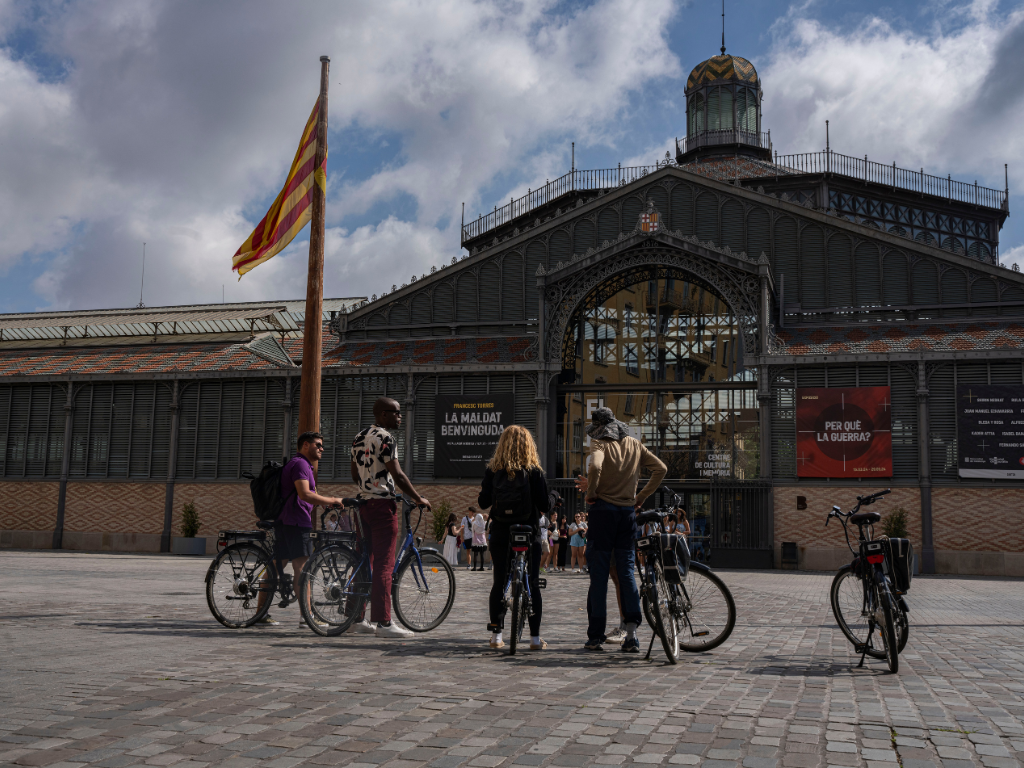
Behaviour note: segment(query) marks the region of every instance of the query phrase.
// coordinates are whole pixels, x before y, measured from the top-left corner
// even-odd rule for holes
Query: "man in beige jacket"
[[[590,464],[587,478],[578,478],[577,487],[586,492],[589,525],[585,556],[590,570],[590,585],[587,604],[589,624],[586,650],[601,651],[605,635],[609,570],[614,559],[620,585],[623,617],[626,624],[626,637],[620,650],[633,653],[640,651],[635,629],[642,620],[640,599],[634,576],[634,564],[636,535],[635,512],[660,484],[667,472],[666,465],[636,439],[628,435],[626,425],[616,419],[610,408],[602,407],[594,411],[587,433],[591,439]],[[638,495],[637,488],[642,468],[651,472],[651,478]]]

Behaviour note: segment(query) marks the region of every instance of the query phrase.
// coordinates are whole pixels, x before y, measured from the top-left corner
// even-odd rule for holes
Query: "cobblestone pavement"
[[[656,649],[652,662],[621,653],[584,654],[586,576],[549,575],[543,628],[549,650],[512,656],[487,648],[485,599],[490,574],[459,571],[456,608],[441,628],[407,642],[363,636],[320,638],[300,626],[296,607],[275,611],[279,627],[238,631],[223,629],[208,613],[202,592],[205,558],[3,552],[0,560],[0,764],[61,766],[196,765],[292,767],[299,764],[389,768],[477,766],[701,765],[705,768],[769,768],[837,765],[894,768],[1011,768],[1024,759],[1024,581],[925,577],[913,584],[910,640],[895,677],[877,660],[858,670],[852,649],[836,628],[826,601],[831,575],[784,572],[722,572],[737,600],[739,619],[730,641],[709,654],[684,656],[679,666],[668,666]]]

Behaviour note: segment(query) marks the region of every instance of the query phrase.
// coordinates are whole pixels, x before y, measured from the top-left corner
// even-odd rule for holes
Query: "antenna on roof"
[[[726,50],[725,41],[725,0],[722,0],[722,39],[721,52],[724,56]]]
[[[136,308],[141,309],[145,308],[145,304],[143,302],[144,276],[145,266],[145,256],[146,244],[144,241],[143,245],[142,264],[142,275],[140,287],[140,300]]]

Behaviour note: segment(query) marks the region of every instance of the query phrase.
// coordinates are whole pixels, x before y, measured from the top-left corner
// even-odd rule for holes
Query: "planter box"
[[[183,537],[173,537],[172,540],[171,550],[172,554],[191,555],[206,555],[206,537],[193,537],[189,538]]]

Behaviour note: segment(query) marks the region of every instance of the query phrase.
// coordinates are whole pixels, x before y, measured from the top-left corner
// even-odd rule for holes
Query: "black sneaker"
[[[595,651],[600,652],[604,650],[602,644],[602,638],[596,639],[589,639],[584,646],[584,650],[589,651]]]
[[[622,644],[619,651],[626,653],[639,653],[639,640],[635,637],[627,637]]]

